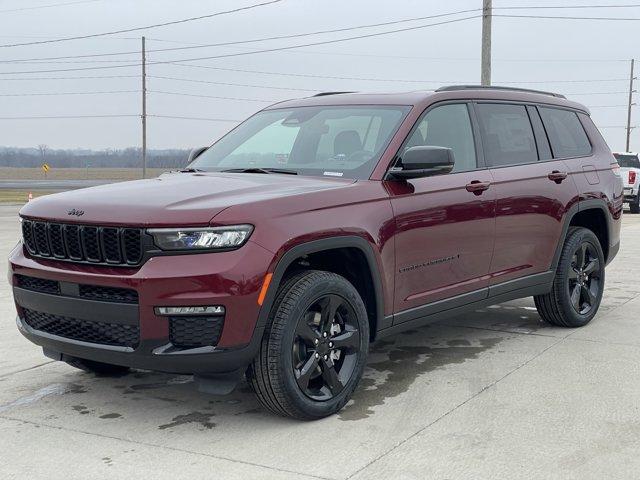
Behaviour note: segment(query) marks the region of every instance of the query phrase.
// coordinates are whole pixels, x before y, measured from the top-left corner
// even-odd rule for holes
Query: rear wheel
[[[263,406],[275,413],[301,419],[317,419],[336,413],[348,402],[362,375],[366,359],[369,341],[369,325],[365,306],[356,289],[344,278],[334,273],[318,271],[307,271],[293,277],[280,289],[271,313],[270,323],[266,328],[259,353],[247,372],[249,382]]]
[[[603,293],[605,278],[605,261],[600,242],[593,232],[585,228],[572,227],[568,232],[558,265],[551,293],[534,297],[535,304],[540,315],[545,321],[553,325],[565,327],[579,327],[587,324],[595,315],[599,307]]]
[[[637,197],[629,204],[630,208],[630,212],[635,214],[640,213],[640,191]]]
[[[130,371],[129,367],[110,364],[72,357],[64,359],[66,363],[75,368],[91,373],[102,376],[121,376],[126,374]]]

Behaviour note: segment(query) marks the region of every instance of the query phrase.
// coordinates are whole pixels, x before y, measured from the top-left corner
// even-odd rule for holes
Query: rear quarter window
[[[539,107],[539,112],[545,127],[551,146],[554,158],[563,158],[585,156],[590,155],[592,150],[592,146],[576,113],[572,111],[555,108],[543,107]]]

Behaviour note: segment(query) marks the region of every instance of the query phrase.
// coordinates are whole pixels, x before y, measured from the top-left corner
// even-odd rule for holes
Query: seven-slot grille
[[[142,230],[138,228],[126,228],[77,225],[28,220],[24,219],[22,223],[22,230],[24,242],[30,254],[39,257],[86,263],[131,266],[139,265],[142,260],[143,253],[142,238]]]

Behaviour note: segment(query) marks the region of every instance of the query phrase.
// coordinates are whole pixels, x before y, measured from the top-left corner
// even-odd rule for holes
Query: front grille
[[[94,264],[132,266],[140,265],[143,255],[143,241],[142,230],[138,228],[84,226],[29,220],[24,219],[22,223],[23,238],[28,251],[33,256]]]
[[[194,317],[169,317],[169,325],[170,341],[175,347],[184,348],[193,348],[218,345],[217,344],[221,334],[224,321],[224,317],[192,316]]]
[[[70,339],[97,344],[135,348],[139,341],[139,330],[138,326],[107,323],[94,321],[90,321],[55,315],[28,309],[24,309],[24,322],[35,330]]]
[[[17,285],[24,289],[45,293],[54,294],[60,294],[59,282],[55,281],[20,275],[17,275]]]
[[[137,291],[131,289],[93,285],[65,283],[65,285],[71,288],[65,288],[63,293],[60,286],[60,282],[56,281],[21,275],[17,275],[17,287],[39,292],[57,295],[62,295],[81,298],[89,300],[95,300],[119,303],[138,304],[138,295]]]
[[[90,285],[85,285],[81,284],[79,287],[79,297],[87,299],[123,303],[138,304],[138,293],[134,290],[113,287],[109,287]]]

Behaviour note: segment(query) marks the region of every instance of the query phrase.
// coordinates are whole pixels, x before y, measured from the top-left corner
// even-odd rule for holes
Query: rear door
[[[577,190],[573,181],[568,177],[567,166],[563,161],[553,159],[549,143],[536,106],[514,103],[478,102],[475,106],[482,134],[485,160],[489,166],[494,179],[493,187],[497,198],[496,211],[496,231],[495,248],[490,268],[490,286],[496,285],[525,277],[522,281],[508,283],[490,293],[498,293],[547,281],[534,274],[546,272],[551,264],[562,229],[562,221],[571,201],[576,197]]]
[[[462,296],[462,302],[486,297],[488,281],[487,276],[493,250],[495,198],[490,171],[484,168],[479,141],[474,133],[472,110],[466,102],[441,104],[431,107],[417,123],[401,150],[412,146],[427,145],[447,147],[453,149],[455,164],[453,171],[447,174],[403,181],[385,181],[385,186],[389,192],[396,221],[396,229],[394,237],[396,255],[395,312],[406,311],[393,321],[400,323],[421,315],[420,309],[405,311],[433,302],[474,292],[472,296]]]

